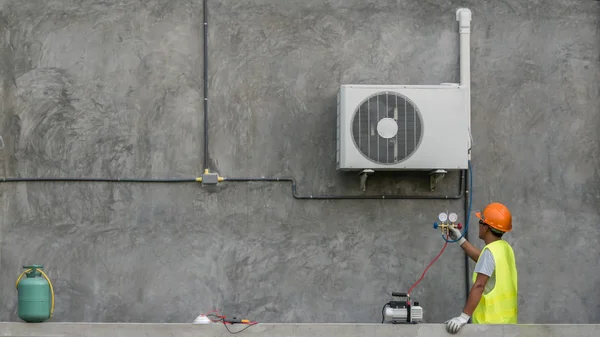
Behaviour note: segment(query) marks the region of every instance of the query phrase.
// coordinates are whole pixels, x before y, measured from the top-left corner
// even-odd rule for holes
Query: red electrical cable
[[[445,243],[438,255],[432,260],[426,268],[421,276],[421,277],[416,283],[412,285],[407,294],[409,295],[419,282],[424,278],[425,274],[427,271],[435,262],[441,256],[445,249],[448,243],[449,242],[445,242]]]

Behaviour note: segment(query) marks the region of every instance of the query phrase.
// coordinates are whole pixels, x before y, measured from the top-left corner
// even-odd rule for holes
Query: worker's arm
[[[474,311],[478,305],[483,293],[486,283],[489,278],[486,274],[478,273],[476,279],[472,287],[468,297],[467,302],[461,314],[454,318],[445,322],[447,331],[450,333],[455,334],[466,324],[473,314]]]
[[[495,261],[493,255],[489,249],[487,249],[481,254],[481,258],[479,258],[474,271],[477,275],[468,297],[467,301],[462,313],[458,316],[450,320],[446,321],[446,327],[448,332],[455,333],[459,331],[461,327],[465,325],[472,316],[480,301],[489,278],[494,273],[495,267]]]
[[[478,262],[479,257],[481,252],[481,250],[472,245],[472,244],[463,237],[457,241],[457,242],[465,252],[474,262]],[[450,236],[453,240],[457,240],[462,235],[461,233],[457,228],[451,227],[450,230]]]
[[[479,303],[485,288],[485,286],[489,278],[486,274],[477,273],[476,279],[471,289],[468,297],[467,302],[462,312],[468,315],[468,316],[472,316],[473,313]]]
[[[474,262],[478,262],[479,257],[481,253],[481,250],[476,247],[470,243],[471,242],[465,240],[461,245],[461,247],[464,251]]]

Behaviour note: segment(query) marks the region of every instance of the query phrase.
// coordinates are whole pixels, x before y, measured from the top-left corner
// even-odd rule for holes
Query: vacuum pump
[[[423,308],[419,306],[419,302],[410,303],[410,294],[393,292],[391,296],[400,298],[391,301],[385,304],[382,311],[382,323],[386,322],[394,324],[415,324],[423,321]]]

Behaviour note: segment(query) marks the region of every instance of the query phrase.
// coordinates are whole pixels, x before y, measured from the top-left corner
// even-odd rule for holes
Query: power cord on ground
[[[247,320],[239,320],[239,322],[235,322],[235,323],[228,320],[226,320],[226,316],[219,315],[215,312],[216,313],[210,313],[205,315],[213,322],[221,322],[225,327],[227,331],[231,334],[237,334],[242,332],[254,325],[255,325],[259,322],[252,321],[254,322],[249,321],[245,322]],[[238,331],[233,331],[228,328],[227,324],[243,324],[247,325],[246,327]],[[213,317],[212,319],[209,317]]]

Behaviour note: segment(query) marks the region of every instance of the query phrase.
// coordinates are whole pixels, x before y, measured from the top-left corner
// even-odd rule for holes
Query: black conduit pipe
[[[466,186],[465,174],[462,170],[459,181],[459,193],[453,196],[443,195],[381,195],[298,195],[296,181],[292,178],[222,178],[226,182],[290,182],[292,195],[295,199],[315,199],[319,200],[328,199],[384,199],[395,200],[399,199],[454,200],[459,199],[463,197]],[[0,183],[21,182],[104,182],[127,183],[195,183],[202,182],[197,178],[178,178],[156,179],[130,178],[89,178],[83,177],[81,178],[41,177],[39,178],[0,178]]]
[[[469,218],[469,226],[472,222],[469,216],[469,198],[471,191],[472,186],[469,185],[469,180],[468,178],[471,173],[467,167],[466,171],[465,187],[464,210],[464,216],[465,222],[468,216]],[[465,272],[464,276],[465,280],[465,304],[468,298],[470,291],[470,278],[471,280],[469,269],[469,257],[465,251],[464,256],[464,262]],[[468,241],[468,225],[464,233],[463,237]]]
[[[208,169],[208,159],[209,155],[208,150],[208,33],[207,10],[207,0],[203,0],[203,32],[204,36],[203,41],[203,66],[204,70],[203,76],[204,106],[203,110],[204,120],[203,124],[204,130],[203,136],[204,138],[204,154],[203,169]]]
[[[296,183],[293,178],[223,178],[225,182],[287,182],[291,183],[291,188],[292,194],[295,199],[315,199],[319,200],[340,199],[379,199],[383,200],[414,199],[437,200],[454,200],[462,198],[464,194],[463,183],[466,179],[464,169],[460,176],[458,189],[460,190],[457,195],[450,196],[446,195],[365,195],[297,195]]]
[[[0,178],[0,182],[107,182],[130,183],[180,183],[197,182],[196,178],[179,178],[157,179],[129,178],[68,178],[50,177],[45,178]]]

